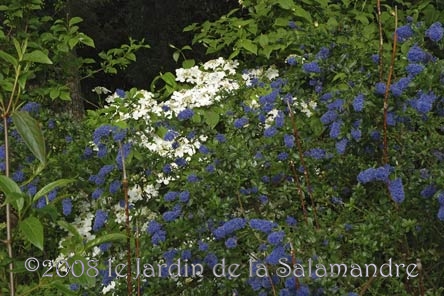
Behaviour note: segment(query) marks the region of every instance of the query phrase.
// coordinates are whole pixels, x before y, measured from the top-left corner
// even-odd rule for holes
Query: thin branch
[[[397,25],[398,21],[397,16],[397,8],[395,5],[395,30],[393,39],[393,43],[391,61],[386,86],[384,98],[384,129],[383,152],[383,160],[384,164],[388,164],[388,146],[387,133],[388,135],[387,128],[388,105],[388,99],[391,82],[394,66],[396,56],[397,44]]]
[[[289,112],[293,130],[293,132],[296,142],[298,150],[300,160],[301,164],[304,169],[304,175],[307,187],[307,191],[310,198],[315,220],[316,225],[316,229],[319,229],[319,224],[317,214],[317,210],[314,202],[314,198],[312,192],[309,175],[308,172],[303,154],[302,144],[300,139],[298,130],[292,109],[291,108],[289,101],[287,101],[287,105],[289,109]]]
[[[381,10],[381,5],[380,0],[377,0],[377,11],[378,17],[379,37],[379,54],[378,52],[379,58],[378,57],[379,67],[379,80],[382,81],[383,77],[383,58],[382,60],[383,52],[383,31],[382,27]]]

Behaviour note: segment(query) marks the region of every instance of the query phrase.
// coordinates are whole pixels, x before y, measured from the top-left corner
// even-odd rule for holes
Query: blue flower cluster
[[[384,166],[376,168],[370,168],[360,172],[358,175],[357,179],[360,183],[364,184],[369,182],[380,181],[387,182],[390,174],[393,169],[391,166],[387,165]]]
[[[92,229],[95,232],[99,231],[105,224],[105,221],[106,223],[108,217],[108,213],[102,210],[97,210],[96,212],[94,221]]]
[[[246,222],[244,218],[233,218],[217,228],[213,231],[214,236],[218,239],[220,239],[230,235],[231,234],[245,227],[246,223]]]
[[[147,232],[150,236],[151,234],[151,240],[153,244],[154,245],[158,245],[166,240],[166,231],[162,229],[162,225],[156,221],[155,220],[151,220],[148,224],[147,228]]]

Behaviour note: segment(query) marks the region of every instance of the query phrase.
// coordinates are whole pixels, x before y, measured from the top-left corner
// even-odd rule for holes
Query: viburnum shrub
[[[87,119],[70,137],[52,159],[61,177],[76,176],[76,186],[56,208],[66,216],[58,225],[56,233],[48,234],[50,241],[59,241],[49,252],[70,263],[84,259],[85,274],[77,278],[70,273],[58,287],[74,294],[123,294],[137,291],[141,294],[208,295],[441,295],[444,200],[444,182],[442,177],[443,103],[443,28],[439,22],[427,25],[409,20],[396,30],[393,56],[388,45],[380,47],[378,40],[360,40],[358,34],[325,38],[307,30],[298,47],[276,63],[245,67],[241,62],[220,58],[161,76],[168,86],[163,91],[119,90],[107,98],[105,108],[89,112]],[[298,34],[291,22],[285,30],[295,41]],[[365,264],[375,264],[377,276],[366,270]],[[130,260],[132,278],[126,279],[128,267],[121,267]],[[65,159],[75,160],[71,173]],[[60,118],[56,127],[65,128]],[[89,267],[86,260],[97,260]]]

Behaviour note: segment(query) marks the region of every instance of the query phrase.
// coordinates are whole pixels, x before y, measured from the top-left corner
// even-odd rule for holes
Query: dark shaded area
[[[194,34],[182,32],[184,27],[194,22],[201,23],[207,20],[215,20],[239,5],[237,0],[195,0],[191,1],[183,0],[134,0],[130,1],[120,0],[109,1],[105,0],[82,0],[78,1],[71,1],[69,10],[73,16],[80,16],[85,20],[80,25],[80,29],[95,40],[96,49],[84,47],[77,50],[78,56],[96,58],[98,52],[112,48],[117,47],[124,43],[129,43],[129,37],[138,40],[144,39],[152,48],[140,50],[137,54],[137,62],[132,64],[123,72],[116,75],[106,75],[102,73],[96,74],[94,78],[82,80],[82,91],[86,98],[90,97],[91,89],[97,86],[103,86],[113,90],[117,88],[128,89],[132,87],[148,88],[153,78],[161,72],[173,71],[178,66],[171,57],[174,51],[168,44],[172,44],[179,48],[190,43]],[[202,59],[204,55],[204,48],[193,47],[192,57],[198,60]]]

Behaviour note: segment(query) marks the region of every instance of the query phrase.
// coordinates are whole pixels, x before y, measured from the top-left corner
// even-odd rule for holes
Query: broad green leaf
[[[52,62],[46,54],[39,50],[35,50],[29,53],[25,53],[23,59],[24,61],[28,61],[33,62],[47,64],[52,64]]]
[[[173,54],[173,60],[176,62],[179,60],[180,54],[178,51],[175,51]]]
[[[119,233],[110,233],[112,234],[107,234],[89,241],[86,243],[85,247],[85,251],[87,251],[98,245],[109,242],[119,242],[117,241],[125,242],[127,238],[125,234]]]
[[[166,72],[165,74],[161,75],[161,79],[166,83],[169,85],[174,86],[176,85],[176,79],[174,75],[170,72]]]
[[[312,23],[312,18],[309,12],[306,11],[306,10],[299,6],[296,6],[293,11],[294,15],[299,17],[303,18],[311,23]]]
[[[93,39],[90,37],[82,33],[80,33],[79,41],[83,44],[90,47],[95,48],[95,44]]]
[[[294,1],[292,0],[279,0],[278,3],[282,8],[287,10],[293,8],[294,4]]]
[[[41,250],[43,250],[43,243],[44,239],[43,230],[43,226],[37,217],[31,216],[20,222],[19,223],[19,228],[26,239],[34,245]]]
[[[264,48],[268,45],[269,41],[268,36],[263,34],[261,34],[258,39],[260,45]]]
[[[18,61],[11,55],[1,50],[0,51],[0,58],[9,63],[15,67],[18,65]]]
[[[5,202],[7,202],[10,204],[19,211],[23,208],[24,202],[24,196],[20,188],[16,183],[15,181],[8,177],[4,175],[0,175],[0,190],[5,194],[6,198]]]
[[[37,201],[40,197],[44,196],[53,190],[58,187],[62,187],[67,185],[76,181],[75,179],[59,179],[59,180],[52,182],[46,185],[37,192],[33,198],[33,201]]]
[[[205,122],[212,128],[213,128],[219,123],[220,117],[218,113],[211,111],[206,111],[204,114]]]
[[[22,192],[16,182],[10,178],[4,175],[0,175],[0,190],[6,194],[7,195],[13,193],[22,193]]]
[[[19,111],[15,111],[11,116],[16,127],[18,132],[23,139],[25,143],[30,150],[33,154],[42,164],[46,164],[46,149],[43,134],[40,128],[38,123],[35,119],[30,116],[28,112]]]
[[[254,54],[257,54],[257,45],[252,42],[251,40],[245,39],[244,40],[240,40],[239,45],[248,51]]]
[[[195,60],[193,59],[187,59],[182,62],[182,66],[183,68],[188,69],[194,66],[195,64]]]
[[[80,17],[74,17],[70,19],[69,22],[69,26],[72,26],[83,21],[84,20]]]

